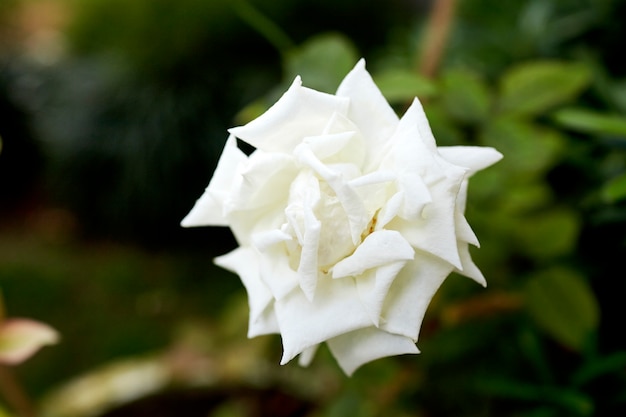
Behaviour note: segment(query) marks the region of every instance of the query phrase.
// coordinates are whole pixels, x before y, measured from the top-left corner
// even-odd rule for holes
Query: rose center
[[[320,204],[314,212],[321,223],[321,230],[318,251],[318,264],[321,269],[326,270],[339,261],[349,255],[354,251],[355,247],[351,237],[349,221],[345,211],[339,200],[330,187],[325,183],[320,183],[321,199]]]
[[[300,174],[294,181],[291,187],[288,206],[285,211],[287,222],[282,229],[293,237],[290,241],[285,242],[290,261],[290,266],[297,270],[301,260],[302,246],[307,241],[305,237],[307,233],[317,233],[312,230],[312,221],[319,226],[319,234],[316,248],[308,248],[317,251],[317,266],[319,270],[327,272],[334,264],[353,253],[355,246],[352,240],[349,221],[345,210],[334,191],[324,180],[320,181],[309,172]]]

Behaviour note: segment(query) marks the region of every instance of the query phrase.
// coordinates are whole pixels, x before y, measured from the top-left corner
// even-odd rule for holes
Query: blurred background
[[[8,316],[42,320],[59,330],[63,339],[18,367],[1,371],[0,416],[286,416],[510,416],[529,417],[626,415],[626,351],[623,300],[626,284],[622,261],[626,255],[626,61],[624,54],[626,2],[618,0],[526,0],[502,2],[483,0],[178,0],[0,0],[0,286]],[[414,95],[422,99],[438,144],[494,146],[504,154],[503,161],[471,180],[467,216],[483,246],[471,253],[489,282],[487,290],[460,276],[450,276],[427,311],[419,345],[422,355],[384,359],[364,366],[350,379],[345,377],[324,349],[308,369],[278,365],[281,349],[278,335],[246,340],[248,304],[238,277],[212,266],[212,258],[236,247],[226,228],[182,229],[178,224],[207,185],[230,127],[244,123],[266,109],[299,73],[307,86],[331,93],[361,56],[377,83],[400,114]]]

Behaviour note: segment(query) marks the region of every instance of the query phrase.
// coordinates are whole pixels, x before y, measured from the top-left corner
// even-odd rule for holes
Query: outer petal
[[[399,212],[399,217],[388,223],[388,228],[399,230],[414,247],[433,253],[460,269],[461,263],[457,249],[455,224],[456,200],[459,189],[464,179],[467,169],[447,162],[437,153],[437,148],[421,130],[425,129],[430,132],[426,122],[422,122],[423,111],[418,101],[414,101],[401,120],[390,144],[391,147],[382,163],[383,169],[395,169],[398,174],[398,187],[404,194],[405,201]]]
[[[250,311],[248,334],[249,338],[265,334],[279,333],[275,315],[273,311],[273,298],[272,294],[261,278],[258,256],[255,250],[251,248],[240,247],[232,251],[215,259],[216,264],[239,275],[247,292]]]
[[[458,240],[469,243],[475,246],[479,247],[479,242],[475,234],[471,228],[464,215],[467,196],[468,181],[464,180],[460,186],[456,201],[456,210],[455,219],[456,235]]]
[[[457,268],[455,271],[472,279],[481,285],[486,286],[486,281],[483,275],[473,262],[469,250],[469,244],[479,247],[479,243],[477,238],[466,219],[464,214],[467,195],[468,181],[464,180],[461,186],[457,197],[456,212],[456,228],[457,234],[459,255],[461,260],[462,268]]]
[[[287,202],[290,183],[297,174],[297,170],[292,157],[284,154],[270,153],[257,150],[240,166],[231,185],[229,196],[224,202],[224,214],[233,233],[240,245],[249,245],[251,236],[279,228],[284,221],[282,209]]]
[[[28,319],[9,319],[0,324],[0,363],[11,364],[17,364],[22,362],[27,359],[43,346],[57,343],[59,339],[59,335],[56,330],[43,323]]]
[[[443,158],[453,164],[467,168],[470,170],[470,175],[488,167],[502,159],[503,155],[493,148],[487,147],[457,146],[452,146],[448,147],[439,147],[438,150]]]
[[[417,96],[413,101],[410,107],[405,114],[413,114],[415,117],[414,122],[417,128],[424,143],[431,151],[435,151],[436,147],[436,142],[431,129],[422,105]]]
[[[322,276],[318,282],[314,300],[310,303],[299,288],[289,294],[282,299],[275,302],[275,308],[282,338],[284,351],[281,364],[285,364],[308,348],[340,335],[357,329],[371,326],[372,322],[369,315],[360,301],[356,287],[351,279],[332,280],[329,276]]]
[[[412,221],[420,215],[424,207],[432,201],[437,201],[431,194],[431,188],[443,182],[460,182],[463,177],[465,170],[448,163],[438,156],[436,147],[430,145],[428,140],[424,138],[420,129],[420,123],[422,110],[419,102],[415,101],[402,118],[389,142],[379,169],[392,170],[398,175],[398,189],[404,192],[404,202],[398,215]]]
[[[361,301],[367,310],[373,324],[378,327],[381,321],[381,315],[385,299],[386,298],[390,287],[400,271],[406,263],[406,261],[396,261],[368,271],[357,278],[356,283]]]
[[[425,183],[430,186],[444,178],[455,181],[464,178],[467,170],[464,166],[451,163],[442,158],[438,151],[424,112],[420,102],[416,99],[402,117],[389,145],[391,147],[389,152],[393,157],[393,161],[400,172],[416,172],[423,178]]]
[[[231,184],[231,199],[228,203],[227,210],[231,211],[254,210],[286,202],[290,184],[298,173],[293,157],[279,153],[255,151],[248,159],[236,175],[239,180]]]
[[[462,269],[456,269],[455,272],[465,276],[472,279],[484,287],[486,287],[487,283],[482,273],[474,263],[471,258],[469,250],[469,245],[465,242],[459,242],[459,252],[461,259],[462,265]]]
[[[182,227],[205,226],[213,225],[216,226],[227,226],[228,222],[224,215],[224,204],[229,194],[239,166],[246,161],[247,157],[242,151],[237,148],[235,136],[230,136],[226,142],[225,146],[219,160],[214,174],[205,192],[198,200],[190,212],[181,222]]]
[[[454,190],[448,190],[444,189],[439,190],[433,197],[433,202],[424,208],[423,217],[409,221],[397,217],[388,224],[388,228],[398,230],[410,243],[413,247],[430,253],[439,257],[457,268],[462,268],[461,262],[458,251],[455,224],[455,204],[453,198]]]
[[[285,247],[280,245],[276,245],[268,249],[259,257],[259,263],[260,275],[262,280],[271,292],[274,299],[279,300],[283,299],[295,289],[300,290],[300,278],[295,270],[290,267],[288,258],[285,252]]]
[[[337,97],[350,97],[350,107],[348,116],[358,127],[365,140],[368,150],[366,166],[366,172],[376,166],[384,143],[390,138],[398,123],[398,118],[395,113],[371,78],[365,67],[365,62],[362,58],[344,79],[336,92]]]
[[[320,135],[335,112],[346,115],[349,101],[346,97],[338,97],[303,87],[300,77],[296,77],[291,86],[277,102],[261,116],[246,125],[229,129],[230,133],[255,147],[266,151],[290,153],[301,142],[304,137]]]
[[[338,336],[328,341],[328,345],[332,353],[345,373],[349,376],[358,368],[364,364],[383,357],[405,354],[415,354],[420,353],[413,341],[409,338],[399,335],[388,333],[374,327],[369,327]]]
[[[305,367],[309,365],[313,359],[319,347],[319,345],[314,345],[304,350],[300,355],[298,359],[300,359],[298,361],[299,365]]]
[[[417,341],[421,324],[427,308],[433,296],[445,279],[453,270],[452,266],[434,256],[424,252],[417,252],[413,261],[407,263],[397,276],[388,293],[383,310],[383,318],[381,329],[408,337],[414,341]]]

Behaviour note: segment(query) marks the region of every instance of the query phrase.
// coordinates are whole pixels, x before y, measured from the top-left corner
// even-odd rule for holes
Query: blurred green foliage
[[[0,166],[4,178],[23,178],[23,161],[33,161],[32,173],[10,197],[3,196],[2,226],[9,229],[0,239],[0,282],[11,313],[48,321],[65,335],[63,344],[43,351],[18,371],[37,397],[104,362],[165,350],[181,341],[177,329],[199,321],[211,341],[196,337],[195,348],[219,362],[220,378],[205,384],[213,392],[231,391],[208,416],[277,415],[266,390],[265,413],[252,411],[244,391],[273,389],[307,405],[290,415],[331,416],[618,416],[626,412],[626,348],[621,333],[626,282],[620,272],[626,244],[626,61],[618,52],[625,37],[626,2],[614,0],[530,0],[514,2],[460,1],[438,76],[429,79],[417,73],[429,2],[321,1],[152,1],[91,0],[70,2],[69,52],[53,65],[41,66],[23,59],[5,60],[0,67],[0,132],[4,145]],[[247,352],[246,321],[238,278],[211,266],[210,258],[234,247],[232,236],[223,229],[183,230],[177,225],[207,183],[230,126],[257,117],[298,74],[307,86],[331,93],[361,55],[384,94],[400,114],[415,95],[422,100],[439,145],[491,145],[504,154],[503,161],[471,180],[467,216],[482,244],[471,253],[490,284],[486,290],[457,275],[446,281],[428,310],[420,341],[421,356],[384,359],[362,367],[351,380],[342,377],[324,348],[312,366],[293,380],[298,365],[278,366],[278,338],[268,338]],[[33,226],[33,211],[53,205],[71,214],[70,227],[51,216]],[[241,361],[256,373],[252,379],[233,363],[246,355],[269,362]],[[302,393],[316,385],[314,398]]]

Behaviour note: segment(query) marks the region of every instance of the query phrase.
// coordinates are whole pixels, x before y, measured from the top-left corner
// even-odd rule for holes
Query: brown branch
[[[518,294],[500,291],[493,291],[473,297],[453,305],[447,306],[441,313],[440,317],[442,322],[448,325],[455,325],[464,322],[477,319],[494,317],[509,313],[514,313],[520,310],[523,306],[523,298]]]
[[[423,46],[419,69],[419,73],[429,78],[433,78],[436,74],[444,52],[452,25],[456,4],[456,0],[434,0],[431,10]]]
[[[9,405],[19,417],[35,417],[35,411],[33,405],[14,374],[12,369],[4,365],[0,365],[0,393],[2,394]]]

